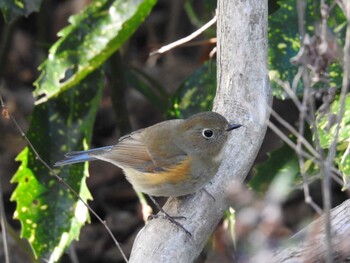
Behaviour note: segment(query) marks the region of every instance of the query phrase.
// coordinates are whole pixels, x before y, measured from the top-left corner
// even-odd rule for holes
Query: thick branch
[[[325,259],[326,244],[325,239],[325,218],[322,216],[311,224],[288,240],[288,245],[278,250],[274,255],[272,262],[289,262],[293,263],[304,262],[323,262]],[[331,240],[333,251],[333,255],[337,262],[343,262],[342,260],[350,256],[349,245],[350,247],[350,200],[347,200],[337,207],[331,210],[330,220],[331,224]]]
[[[211,184],[205,188],[214,196],[215,200],[205,193],[199,192],[197,194],[180,198],[170,198],[164,208],[169,214],[184,216],[187,220],[178,220],[188,230],[192,233],[192,237],[166,220],[158,219],[150,221],[140,232],[135,241],[129,262],[193,262],[199,255],[215,227],[228,207],[226,196],[229,187],[234,182],[242,182],[250,169],[262,142],[266,129],[266,119],[269,114],[269,107],[271,100],[267,68],[267,1],[257,0],[237,1],[218,0],[218,19],[217,31],[218,43],[218,87],[214,105],[214,110],[223,114],[230,120],[244,125],[230,139],[223,164]]]

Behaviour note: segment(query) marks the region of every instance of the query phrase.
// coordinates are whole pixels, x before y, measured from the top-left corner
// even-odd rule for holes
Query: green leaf
[[[254,169],[254,175],[253,179],[249,183],[251,187],[255,190],[259,192],[266,192],[269,188],[269,195],[275,198],[283,199],[288,192],[292,189],[291,184],[297,177],[300,171],[297,157],[295,151],[285,144],[282,147],[274,151],[269,154],[269,159],[263,163],[258,165]]]
[[[217,6],[217,2],[216,0],[212,0],[200,1],[200,2],[192,0],[186,0],[184,3],[184,9],[192,25],[194,25],[199,28],[213,17],[213,10],[215,10]],[[215,32],[209,29],[204,32],[205,35],[208,35],[208,31],[211,32]]]
[[[292,83],[293,79],[297,72],[297,67],[296,67],[290,63],[290,59],[296,55],[300,48],[300,44],[298,28],[298,19],[296,5],[296,0],[289,0],[287,1],[280,1],[280,6],[279,10],[269,17],[269,30],[268,34],[269,42],[269,55],[268,57],[270,73],[271,85],[273,89],[274,96],[282,97],[284,91],[273,81],[277,78]]]
[[[137,90],[147,98],[154,106],[158,108],[163,112],[167,111],[168,105],[168,98],[169,96],[166,90],[154,79],[142,71],[134,67],[130,67],[125,71],[126,75],[126,79],[127,83]]]
[[[336,125],[335,119],[338,114],[340,107],[339,95],[332,103],[330,106],[330,110],[327,114],[322,114],[318,113],[317,123],[317,127],[319,135],[320,142],[320,146],[325,149],[329,148],[333,141],[336,130]],[[347,95],[345,101],[345,110],[340,124],[340,128],[338,138],[338,144],[342,143],[350,138],[350,95]]]
[[[88,218],[87,208],[49,172],[47,168],[37,160],[32,150],[27,147],[18,155],[17,159],[21,164],[11,181],[18,184],[10,199],[18,202],[14,217],[21,221],[21,236],[27,238],[33,250],[36,257],[43,257],[52,262],[57,261],[65,250],[73,240],[78,238],[80,230]],[[27,136],[41,157],[50,165],[63,158],[64,152],[86,148],[90,141],[94,120],[101,96],[103,84],[103,75],[100,71],[96,71],[87,78],[79,85],[44,104],[37,105],[32,113],[30,126]],[[91,198],[85,182],[88,171],[87,165],[80,164],[56,170],[59,174],[85,201]]]
[[[181,84],[181,85],[175,94],[172,99],[171,108],[168,113],[171,117],[185,118],[196,113],[203,111],[208,111],[212,109],[213,101],[216,91],[216,64],[211,61],[207,61]]]
[[[346,149],[345,151],[340,153],[341,157],[340,155],[338,163],[339,165],[339,169],[343,174],[343,186],[342,190],[344,191],[348,189],[350,186],[350,141],[349,139],[346,143],[345,141]]]
[[[41,4],[41,0],[1,0],[0,3],[0,8],[2,11],[4,18],[7,23],[11,23],[15,21],[18,18],[22,16],[27,16],[33,12],[38,12]]]
[[[350,184],[350,164],[349,149],[348,151],[350,140],[350,95],[348,94],[345,99],[344,110],[343,117],[340,124],[340,128],[338,136],[336,155],[334,160],[337,165],[339,169],[343,174],[343,178],[344,184],[343,189],[347,189]],[[340,109],[340,98],[341,97],[337,96],[330,106],[330,110],[326,114],[322,114],[318,111],[318,117],[316,123],[320,142],[320,146],[325,149],[329,148],[333,142],[336,130],[336,120],[338,113]]]
[[[269,17],[269,30],[268,34],[269,40],[269,53],[268,60],[270,69],[269,74],[274,96],[279,98],[283,98],[285,93],[281,87],[276,82],[276,80],[288,81],[291,86],[299,68],[291,63],[291,59],[297,55],[300,49],[300,35],[298,27],[298,21],[297,4],[295,0],[286,0],[284,1],[279,1],[280,8]],[[338,50],[344,36],[345,27],[338,26],[346,22],[343,12],[337,6],[331,10],[329,19],[327,19],[327,31],[328,51],[332,45],[338,45]],[[319,1],[306,0],[305,27],[306,32],[310,37],[319,35],[319,30],[318,26],[321,22]],[[338,72],[342,72],[341,67],[338,61],[334,61],[327,69],[327,75],[325,83],[320,82],[315,86],[319,88],[325,87],[328,88],[329,86],[336,87],[341,86],[342,75]],[[324,55],[319,55],[318,61],[323,58],[332,60],[330,57],[337,55],[330,52]],[[302,93],[303,87],[300,81],[296,85],[298,94]],[[316,58],[311,58],[311,60]]]
[[[149,13],[157,0],[117,0],[113,1],[109,0],[95,0],[84,10],[80,14],[73,16],[69,20],[71,24],[59,32],[60,39],[50,48],[48,59],[40,66],[41,74],[35,83],[36,89],[33,94],[39,97],[37,104],[41,103],[66,90],[76,84],[97,68],[129,38]]]

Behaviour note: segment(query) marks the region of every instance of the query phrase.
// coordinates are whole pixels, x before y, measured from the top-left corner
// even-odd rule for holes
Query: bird
[[[231,124],[219,113],[209,111],[195,114],[186,119],[176,119],[164,121],[143,129],[137,130],[120,138],[118,144],[84,151],[74,151],[65,154],[65,159],[57,162],[53,166],[62,166],[89,161],[100,160],[114,164],[122,169],[127,179],[136,191],[142,192],[150,196],[177,197],[195,193],[209,183],[217,171],[223,159],[229,132],[242,126],[241,124]]]

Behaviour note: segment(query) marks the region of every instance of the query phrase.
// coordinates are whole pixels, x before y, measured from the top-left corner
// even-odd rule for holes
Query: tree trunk
[[[185,228],[191,232],[192,236],[187,235],[184,231],[167,220],[159,219],[152,220],[141,230],[136,239],[131,253],[130,262],[193,262],[198,256],[207,242],[210,235],[222,217],[224,212],[228,208],[227,193],[234,182],[241,183],[249,171],[264,138],[271,100],[271,93],[268,80],[267,59],[267,0],[218,0],[217,45],[217,71],[218,86],[214,106],[214,110],[224,115],[230,120],[244,125],[230,136],[224,161],[212,183],[205,188],[215,199],[203,192],[179,198],[169,198],[164,208],[170,215],[179,216],[184,216],[187,220],[178,220]]]

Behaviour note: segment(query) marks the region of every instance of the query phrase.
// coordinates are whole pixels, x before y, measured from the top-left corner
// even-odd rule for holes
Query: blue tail
[[[61,166],[88,161],[98,160],[94,156],[110,150],[114,146],[105,146],[107,147],[103,147],[89,150],[85,151],[75,151],[65,154],[65,159],[62,160],[55,163],[54,166]]]

